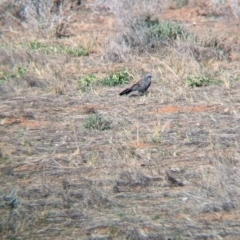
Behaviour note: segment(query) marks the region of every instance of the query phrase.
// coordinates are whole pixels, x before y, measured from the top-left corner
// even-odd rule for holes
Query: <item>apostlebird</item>
[[[147,74],[139,81],[130,87],[122,91],[119,95],[129,94],[131,92],[135,92],[135,91],[139,93],[143,93],[142,94],[147,91],[147,90],[150,86],[151,85],[151,81],[152,75],[149,73]]]

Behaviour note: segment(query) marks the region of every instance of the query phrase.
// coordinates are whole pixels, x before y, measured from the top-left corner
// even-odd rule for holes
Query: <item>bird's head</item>
[[[152,74],[151,73],[147,73],[145,76],[145,78],[150,78],[151,79],[152,78]]]

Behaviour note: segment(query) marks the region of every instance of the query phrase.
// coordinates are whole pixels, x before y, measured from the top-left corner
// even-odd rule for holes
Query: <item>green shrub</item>
[[[187,80],[188,86],[193,87],[199,87],[206,86],[210,85],[210,79],[209,77],[201,76],[190,76],[186,78],[188,79]]]
[[[47,54],[52,53],[60,53],[61,51],[61,47],[57,45],[52,45],[44,43],[39,42],[38,40],[35,40],[29,43],[29,48],[36,51],[40,51],[43,52]]]
[[[152,219],[154,220],[158,220],[162,218],[161,217],[159,214],[155,214]]]
[[[145,16],[141,16],[136,20],[132,22],[131,26],[129,26],[129,30],[122,36],[124,40],[126,45],[133,49],[139,50],[147,48],[152,49],[161,44],[165,42],[169,42],[180,38],[184,38],[188,36],[188,34],[181,25],[175,22],[169,21],[161,21],[161,22],[157,19],[151,19],[150,15]]]
[[[103,118],[100,114],[96,113],[97,114],[90,115],[86,120],[84,126],[86,129],[102,131],[106,130],[111,128],[111,121],[109,121]]]
[[[220,80],[216,80],[208,76],[188,76],[186,80],[187,80],[187,83],[189,87],[200,87],[212,85],[221,83],[221,81]]]
[[[85,92],[86,91],[92,86],[95,81],[96,83],[96,76],[93,74],[89,74],[81,78],[80,79],[78,82],[78,87],[81,91]]]
[[[77,48],[71,47],[66,47],[65,49],[64,47],[64,52],[69,55],[76,57],[83,56],[87,56],[89,55],[89,51],[81,47]]]
[[[176,40],[177,38],[181,38],[187,35],[187,34],[183,28],[178,24],[174,22],[168,21],[159,22],[159,20],[152,20],[150,16],[147,16],[144,20],[149,30],[149,33],[150,37],[156,38],[159,42],[166,40]]]
[[[112,87],[113,86],[122,85],[127,83],[132,79],[132,75],[131,75],[129,70],[125,68],[115,73],[113,73],[108,77],[101,80],[102,85],[104,86],[108,86]]]
[[[85,92],[85,91],[89,90],[90,87],[100,85],[113,87],[112,86],[122,85],[128,83],[132,78],[132,76],[129,70],[125,68],[124,68],[119,71],[111,74],[107,77],[102,79],[97,80],[96,76],[93,74],[89,74],[80,78],[78,81],[78,87],[81,91]]]
[[[89,55],[89,51],[81,47],[76,48],[74,47],[66,46],[66,47],[58,45],[53,45],[42,43],[37,40],[33,40],[35,41],[30,42],[29,46],[31,50],[39,51],[43,52],[47,54],[54,53],[61,53],[76,57],[83,56],[87,56]]]

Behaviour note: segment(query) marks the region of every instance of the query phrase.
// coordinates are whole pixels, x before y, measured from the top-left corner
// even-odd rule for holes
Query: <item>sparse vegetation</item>
[[[238,7],[233,1],[177,0],[88,0],[84,1],[66,0],[62,1],[2,0],[0,6],[0,158],[0,239],[150,239],[237,239],[240,235],[239,222],[240,204],[239,200],[240,190],[239,152],[240,132],[239,124],[240,42]],[[147,72],[152,72],[152,84],[147,95],[130,97],[120,97],[119,92],[139,79]]]
[[[161,21],[161,22],[157,19],[152,19],[150,15],[145,16],[141,16],[133,22],[126,34],[123,35],[123,39],[125,40],[127,46],[128,46],[132,49],[141,49],[145,48],[150,50],[160,45],[166,44],[166,43],[176,39],[186,37],[187,33],[182,26],[175,22],[167,21]]]
[[[17,68],[17,71],[14,75],[13,73],[13,77],[17,78],[21,78],[25,76],[27,69],[26,67],[20,66]]]
[[[83,56],[87,56],[89,55],[89,51],[81,47],[77,48],[76,48],[69,46],[67,47],[65,47],[63,51],[65,53],[71,56],[78,57]]]
[[[157,19],[153,20],[152,21],[151,16],[148,15],[143,21],[143,25],[146,25],[149,30],[150,38],[151,39],[152,39],[156,38],[159,42],[167,40],[176,40],[177,38],[181,38],[187,36],[187,34],[183,27],[181,26],[177,23],[169,21],[165,21],[159,22],[159,20]]]
[[[152,137],[152,142],[155,143],[160,143],[161,141],[161,133],[159,132],[158,132],[154,133],[154,135]]]
[[[27,67],[22,66],[18,66],[15,71],[9,72],[0,72],[0,84],[8,81],[12,78],[15,78],[19,79],[23,77],[24,77],[27,71]]]
[[[79,79],[78,83],[78,87],[80,90],[85,92],[86,91],[95,83],[96,83],[96,79],[97,80],[95,75],[93,74],[89,74]]]
[[[197,87],[208,86],[212,83],[214,82],[210,77],[204,76],[188,76],[187,79],[188,86],[193,87]]]
[[[157,220],[161,219],[160,215],[159,214],[155,214],[153,217],[153,220]]]
[[[8,81],[11,76],[11,74],[7,73],[0,72],[0,85],[5,82]]]
[[[193,34],[189,36],[188,41],[189,45],[188,46],[192,51],[193,56],[199,61],[205,61],[210,59],[219,60],[225,60],[223,59],[229,60],[231,51],[231,48],[227,42],[225,37],[217,36],[216,36],[211,32],[210,31],[206,37],[206,34],[203,38],[200,34]]]
[[[200,87],[212,85],[220,85],[224,82],[215,77],[203,75],[201,76],[195,75],[191,75],[189,76],[188,76],[186,80],[187,80],[187,83],[189,87]]]
[[[132,76],[129,69],[123,68],[125,69],[121,69],[121,70],[111,74],[107,77],[101,80],[102,85],[105,86],[113,86],[122,85],[128,83],[132,78]]]
[[[9,156],[5,155],[3,155],[3,154],[0,149],[0,164],[4,163],[9,160]]]
[[[173,4],[174,3],[176,8],[181,8],[188,5],[189,4],[189,0],[173,0]]]
[[[103,86],[107,86],[111,87],[125,84],[129,82],[132,78],[132,76],[129,69],[125,68],[110,74],[109,76],[101,79],[97,79],[97,77],[93,74],[89,74],[80,78],[78,82],[78,87],[81,91],[85,92],[91,88],[93,86],[97,86],[101,84]]]
[[[102,131],[107,130],[111,128],[111,121],[107,120],[101,115],[97,113],[89,116],[86,120],[84,126],[86,129]]]
[[[81,47],[75,48],[76,47],[66,46],[66,47],[58,45],[52,45],[44,43],[39,42],[38,40],[33,40],[35,41],[30,42],[29,46],[31,50],[39,51],[43,52],[47,54],[54,53],[63,54],[67,54],[74,57],[87,56],[89,55],[89,51]]]

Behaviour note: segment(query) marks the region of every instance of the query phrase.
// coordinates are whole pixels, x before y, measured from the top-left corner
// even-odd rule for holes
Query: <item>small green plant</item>
[[[30,42],[29,46],[30,44],[30,49],[34,50],[38,50],[44,47],[45,45],[36,40],[35,40],[31,42]]]
[[[200,87],[207,86],[215,84],[219,84],[220,82],[219,80],[215,80],[208,76],[188,76],[186,80],[187,80],[187,83],[189,87]]]
[[[13,72],[15,71],[11,72],[0,72],[0,85],[5,82],[9,81],[12,78],[21,78],[25,76],[27,71],[27,67],[19,66],[17,67],[17,71]]]
[[[110,86],[110,87],[124,84],[128,83],[132,78],[132,75],[131,75],[129,70],[125,68],[124,68],[119,71],[115,73],[113,73],[108,77],[101,80],[102,85],[105,86]]]
[[[124,213],[120,213],[117,215],[121,218],[125,216],[125,214]]]
[[[11,73],[1,72],[0,73],[0,85],[5,82],[9,81],[9,80],[11,77]]]
[[[103,118],[101,114],[95,113],[97,114],[90,115],[86,120],[84,126],[86,129],[102,131],[107,130],[111,128],[111,121],[109,121]]]
[[[64,52],[69,55],[76,57],[83,56],[87,56],[89,55],[89,51],[81,47],[77,48],[71,47],[66,47],[65,49],[64,47]]]
[[[52,53],[61,53],[62,49],[62,47],[57,45],[53,45],[42,43],[37,40],[33,40],[35,41],[30,42],[29,46],[31,50],[39,51],[43,52],[47,54]]]
[[[159,214],[155,214],[152,219],[155,220],[159,220],[160,219],[160,215]]]
[[[81,78],[80,79],[78,82],[78,87],[80,90],[85,92],[86,91],[92,86],[95,81],[96,83],[96,76],[93,74],[89,74]]]
[[[26,73],[27,69],[26,67],[20,66],[19,66],[17,71],[13,76],[13,77],[18,78],[24,77]]]
[[[88,56],[90,52],[82,47],[75,48],[75,47],[66,46],[66,47],[58,45],[53,45],[42,43],[37,40],[35,40],[31,42],[30,43],[29,45],[30,49],[37,51],[41,51],[47,54],[52,53],[61,53],[69,55],[75,57],[84,56]]]
[[[152,136],[152,142],[155,143],[161,143],[161,139],[162,135],[161,137],[161,132],[157,132],[153,134],[155,135]]]

